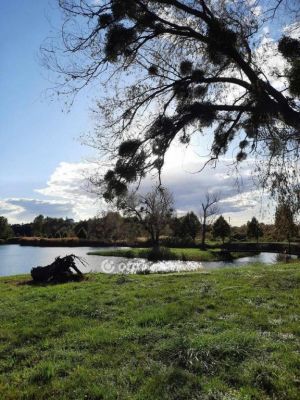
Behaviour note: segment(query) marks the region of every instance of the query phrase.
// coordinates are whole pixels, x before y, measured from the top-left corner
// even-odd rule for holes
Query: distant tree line
[[[220,240],[223,244],[226,240],[237,241],[299,241],[299,227],[296,223],[293,210],[286,204],[279,204],[276,209],[274,224],[268,224],[260,223],[256,217],[239,227],[231,226],[223,215],[215,216],[216,207],[203,218],[203,212],[198,216],[192,211],[182,216],[177,216],[172,207],[172,198],[169,192],[160,193],[151,192],[144,196],[131,196],[126,203],[119,207],[122,212],[112,211],[105,212],[102,216],[76,222],[69,218],[55,218],[39,215],[31,223],[17,224],[9,224],[5,217],[0,216],[0,240],[5,240],[14,237],[74,238],[111,242],[122,241],[130,243],[145,240],[157,246],[159,241],[167,246],[188,245],[198,244],[202,247],[212,240]],[[203,205],[211,203],[211,199]]]

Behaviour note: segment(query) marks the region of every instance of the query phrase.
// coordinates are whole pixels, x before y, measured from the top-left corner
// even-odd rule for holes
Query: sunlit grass
[[[220,260],[219,254],[220,249],[206,250],[201,250],[198,248],[171,248],[170,250],[172,254],[174,254],[176,258],[181,259],[188,261],[216,261]],[[131,249],[101,250],[91,252],[87,253],[91,255],[110,256],[131,258],[147,258],[149,253],[152,250],[148,248],[131,248]]]
[[[234,269],[230,268],[210,272],[163,275],[128,275],[121,279],[117,276],[100,274],[90,275],[84,282],[45,286],[24,285],[29,277],[0,278],[0,398],[5,400],[20,399],[61,399],[65,400],[102,399],[210,399],[258,399],[299,399],[299,346],[299,301],[300,263],[271,266],[259,265]]]

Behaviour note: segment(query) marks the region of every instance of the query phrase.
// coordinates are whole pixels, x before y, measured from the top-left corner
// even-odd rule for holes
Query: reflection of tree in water
[[[287,251],[286,253],[278,253],[276,256],[276,262],[285,262],[287,263],[294,259],[299,258],[300,258],[300,256],[294,256],[290,254],[289,255]]]

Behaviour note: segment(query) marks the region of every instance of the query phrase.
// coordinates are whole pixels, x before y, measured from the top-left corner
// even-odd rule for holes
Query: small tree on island
[[[204,201],[201,204],[200,219],[202,227],[201,232],[202,235],[201,240],[201,248],[204,249],[205,247],[206,234],[207,230],[207,225],[212,222],[213,218],[219,213],[219,208],[217,203],[219,202],[220,198],[219,194],[215,194],[207,193],[206,192]]]
[[[261,225],[255,217],[253,217],[252,220],[247,222],[247,237],[250,238],[255,238],[258,244],[259,237],[262,237],[263,235],[263,230]]]
[[[136,216],[138,220],[149,234],[151,238],[152,245],[154,249],[159,249],[159,239],[162,232],[169,222],[173,212],[173,197],[171,193],[168,189],[161,187],[155,187],[145,195],[137,194],[136,192],[132,192],[118,200],[117,205],[119,209],[123,211],[126,216]]]
[[[221,215],[215,222],[212,227],[213,237],[218,238],[218,237],[221,238],[223,244],[224,244],[225,238],[230,236],[231,229],[230,226],[223,216]]]

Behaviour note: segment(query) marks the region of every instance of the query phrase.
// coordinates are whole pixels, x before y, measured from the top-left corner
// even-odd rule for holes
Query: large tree
[[[176,137],[184,144],[188,144],[193,135],[207,131],[213,133],[210,160],[215,161],[227,151],[231,143],[236,140],[236,162],[244,161],[249,154],[258,156],[261,161],[258,175],[262,183],[275,192],[279,188],[294,189],[296,168],[290,168],[291,163],[299,160],[300,103],[300,41],[294,37],[299,27],[299,0],[218,1],[214,0],[59,0],[59,5],[65,16],[60,43],[51,40],[42,48],[46,64],[58,71],[63,80],[62,92],[76,92],[96,79],[102,86],[98,105],[99,127],[93,144],[111,155],[115,167],[108,171],[103,181],[106,188],[105,195],[107,199],[125,193],[129,183],[137,181],[152,169],[162,170],[166,152]],[[271,70],[265,68],[271,53],[281,57],[278,67]],[[274,29],[274,40],[266,38],[265,31]],[[290,28],[283,31],[284,26]]]

